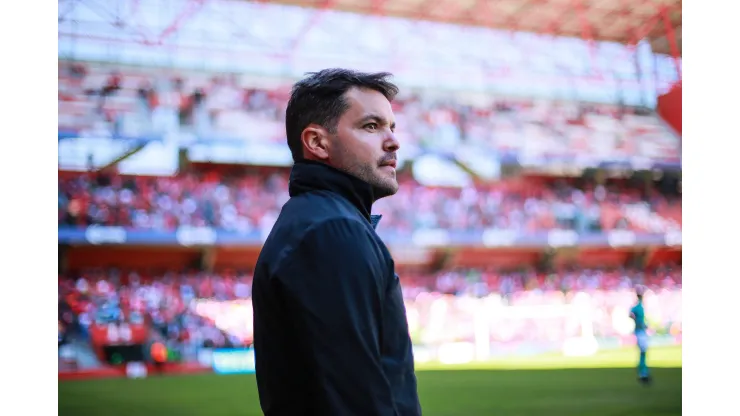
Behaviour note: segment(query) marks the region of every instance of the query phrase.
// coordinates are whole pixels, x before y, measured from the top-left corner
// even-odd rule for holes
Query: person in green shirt
[[[649,384],[651,381],[651,376],[646,361],[646,354],[648,346],[648,339],[646,331],[647,327],[645,320],[645,314],[643,304],[643,296],[645,291],[645,287],[640,285],[636,287],[635,291],[637,296],[637,303],[630,309],[630,317],[635,321],[635,334],[640,354],[639,364],[637,368],[638,372],[638,380],[644,384]]]

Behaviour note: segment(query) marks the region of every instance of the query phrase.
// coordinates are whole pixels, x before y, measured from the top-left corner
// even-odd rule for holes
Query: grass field
[[[517,415],[558,416],[642,416],[681,415],[681,347],[652,348],[649,358],[655,381],[652,386],[644,387],[636,383],[634,367],[636,352],[632,349],[603,352],[591,357],[573,358],[551,355],[494,361],[484,364],[449,366],[426,364],[418,366],[417,378],[424,416],[459,416]],[[209,375],[154,377],[141,380],[120,379],[59,382],[59,415],[98,416],[138,415],[143,416],[192,416],[261,415],[254,375]]]

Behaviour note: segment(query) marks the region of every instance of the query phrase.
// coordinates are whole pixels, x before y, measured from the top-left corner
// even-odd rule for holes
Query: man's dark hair
[[[386,79],[392,75],[386,72],[374,73],[366,73],[345,69],[334,68],[306,74],[309,76],[294,84],[286,110],[286,126],[287,142],[295,162],[303,160],[303,153],[301,139],[301,134],[306,127],[313,123],[326,128],[331,134],[336,133],[336,129],[339,119],[349,107],[343,95],[353,87],[375,90],[383,94],[389,101],[393,100],[398,92],[398,87]]]

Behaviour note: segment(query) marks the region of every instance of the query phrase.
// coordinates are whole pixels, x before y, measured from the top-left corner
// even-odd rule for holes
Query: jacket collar
[[[293,197],[307,192],[324,190],[339,194],[355,206],[360,212],[375,228],[380,220],[381,215],[370,215],[372,205],[375,201],[374,192],[372,186],[366,182],[347,173],[320,162],[306,160],[295,163],[291,172],[289,186],[289,195]]]

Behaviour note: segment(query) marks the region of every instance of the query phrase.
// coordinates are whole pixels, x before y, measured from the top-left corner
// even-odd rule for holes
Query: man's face
[[[352,88],[344,96],[349,108],[338,121],[336,132],[331,139],[331,145],[329,149],[329,162],[333,166],[357,177],[373,186],[377,199],[395,194],[399,187],[396,177],[396,152],[400,147],[394,135],[395,119],[390,103],[382,93],[373,90]]]

